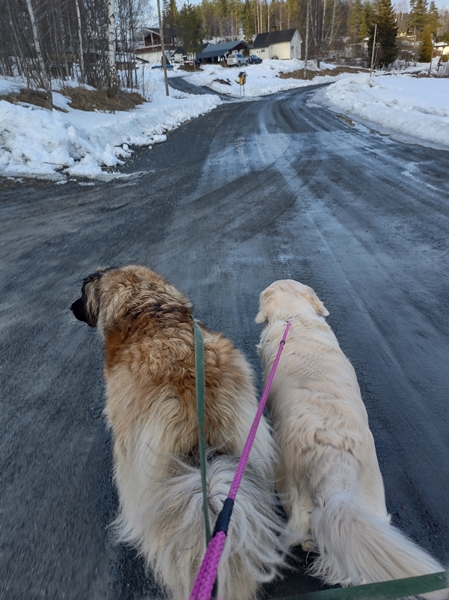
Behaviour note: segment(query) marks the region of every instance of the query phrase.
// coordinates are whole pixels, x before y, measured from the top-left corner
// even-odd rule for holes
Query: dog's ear
[[[87,323],[89,322],[88,317],[86,313],[85,306],[85,302],[83,298],[84,297],[82,297],[77,300],[71,305],[71,309],[75,317],[80,321]]]
[[[327,310],[322,302],[318,297],[313,289],[307,286],[307,289],[304,294],[307,299],[312,306],[315,310],[318,315],[324,316],[328,316],[329,314],[328,310]]]
[[[97,325],[99,309],[98,289],[98,283],[106,270],[100,270],[83,280],[82,293],[81,297],[71,305],[71,309],[75,317],[79,320],[86,323],[92,327],[96,327]]]
[[[268,288],[260,294],[259,301],[259,311],[257,314],[255,319],[256,323],[263,323],[268,320],[272,310],[273,298],[273,290]]]

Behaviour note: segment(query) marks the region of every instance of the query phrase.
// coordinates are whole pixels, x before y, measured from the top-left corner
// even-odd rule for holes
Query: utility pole
[[[169,96],[168,78],[167,75],[166,60],[164,40],[162,19],[161,15],[160,0],[157,0],[157,4],[159,24],[160,36],[161,41],[162,61],[162,65],[164,73],[165,88],[166,92],[166,96]]]
[[[374,34],[373,38],[372,53],[371,59],[370,78],[372,75],[374,59],[375,47],[376,42],[377,24],[375,24]]]

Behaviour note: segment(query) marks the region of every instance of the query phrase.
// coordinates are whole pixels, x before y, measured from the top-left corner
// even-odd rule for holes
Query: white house
[[[444,56],[449,55],[449,43],[447,42],[438,42],[434,44],[434,50],[435,50],[442,56]]]
[[[304,45],[298,30],[292,29],[277,31],[275,26],[271,32],[258,34],[254,40],[251,52],[263,59],[269,59],[273,58],[282,59],[304,59]]]

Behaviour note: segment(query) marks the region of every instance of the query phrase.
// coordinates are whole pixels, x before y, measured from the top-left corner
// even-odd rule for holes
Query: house
[[[241,40],[239,41],[235,41],[217,44],[209,44],[202,52],[197,54],[196,59],[200,61],[202,64],[207,63],[218,63],[226,59],[227,55],[233,52],[241,52],[249,49],[249,45]]]
[[[271,31],[267,33],[261,33],[256,36],[252,47],[251,52],[263,59],[269,59],[273,58],[280,59],[304,59],[304,43],[297,29],[278,30],[274,26]]]
[[[161,63],[162,54],[161,39],[159,27],[149,27],[142,30],[142,44],[135,48],[136,57],[150,64]],[[178,47],[176,32],[171,29],[165,29],[163,32],[164,44],[164,48],[168,61],[172,54]]]
[[[441,56],[448,56],[449,54],[449,43],[444,41],[442,42],[436,42],[434,45],[434,50]]]

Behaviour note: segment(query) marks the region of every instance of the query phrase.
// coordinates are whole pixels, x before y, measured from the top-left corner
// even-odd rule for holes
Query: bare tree
[[[33,35],[34,42],[34,46],[36,54],[40,69],[40,75],[42,86],[46,91],[47,95],[47,99],[50,107],[52,106],[52,95],[50,78],[48,77],[43,56],[42,54],[40,42],[38,29],[37,28],[35,16],[31,0],[26,0],[26,3],[30,19]]]

